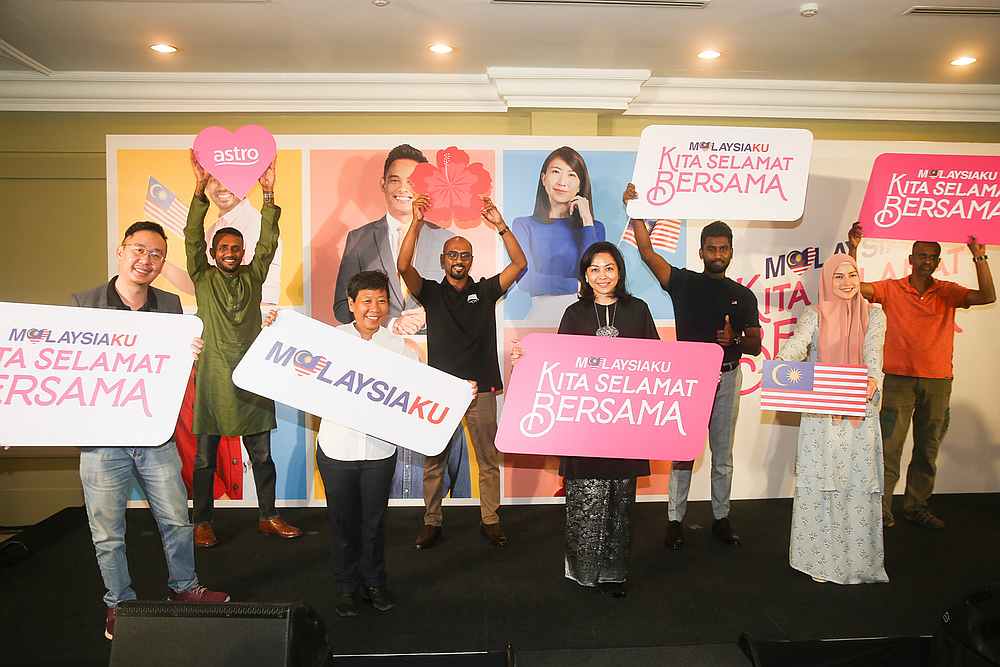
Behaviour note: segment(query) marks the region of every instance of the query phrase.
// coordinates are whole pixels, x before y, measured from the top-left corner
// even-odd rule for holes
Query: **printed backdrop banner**
[[[801,218],[804,207],[813,137],[807,129],[654,125],[645,128],[641,135],[632,180],[640,197],[628,203],[628,213],[633,218],[656,219],[683,218],[710,218],[787,221]]]
[[[264,328],[233,372],[233,381],[237,386],[355,430],[361,431],[426,455],[435,455],[444,450],[472,399],[469,383],[374,345],[293,311],[281,313],[274,325]]]
[[[424,313],[392,272],[396,257],[388,220],[403,220],[409,191],[420,183],[443,208],[422,235],[415,262],[427,278],[441,280],[440,253],[444,240],[456,233],[468,238],[475,251],[472,277],[489,277],[509,261],[495,232],[481,223],[467,204],[489,191],[529,258],[529,270],[508,293],[498,313],[497,354],[507,386],[511,340],[556,332],[564,308],[574,300],[578,255],[595,237],[617,244],[623,255],[630,291],[648,303],[662,340],[675,339],[673,303],[637,254],[621,206],[622,191],[633,176],[638,137],[436,135],[278,135],[276,200],[282,209],[280,263],[272,264],[273,298],[265,284],[265,299],[329,324],[347,321],[346,284],[352,274],[365,269],[386,270],[390,278],[390,325],[421,326]],[[748,221],[748,208],[731,215],[735,251],[726,276],[748,287],[757,298],[764,339],[761,356],[743,358],[741,404],[735,432],[733,498],[787,497],[793,492],[798,416],[759,410],[763,361],[774,357],[794,330],[803,309],[815,304],[819,270],[832,252],[844,251],[847,231],[858,215],[875,159],[885,153],[998,156],[1000,144],[820,140],[813,142],[804,212],[793,222]],[[189,158],[194,135],[108,136],[108,276],[115,271],[114,251],[126,226],[139,219],[154,219],[165,223],[171,252],[156,286],[180,294],[187,311],[195,312],[184,267],[182,228],[193,187]],[[1000,372],[1000,354],[991,340],[999,306],[962,309],[957,313],[951,426],[939,453],[936,492],[1000,492],[1000,479],[994,466],[982,466],[983,452],[999,447],[1000,415],[983,391]],[[317,418],[279,403],[277,430],[271,434],[280,506],[323,505],[326,496],[315,465]],[[501,473],[503,503],[562,503],[557,456],[506,453]],[[556,153],[582,175],[580,196],[586,195],[596,224],[587,230],[574,223],[550,225],[543,218],[555,195],[539,176]],[[656,215],[649,218],[669,227],[654,249],[673,266],[702,271],[698,238],[708,219]],[[866,281],[904,277],[910,242],[873,238],[869,228],[857,254]],[[454,484],[446,503],[477,504],[478,470],[470,433],[462,428],[449,451]],[[206,226],[234,225],[250,236],[259,228],[260,189],[254,187],[239,205],[214,195]],[[422,505],[422,454],[400,449],[391,492],[393,505]],[[976,288],[975,267],[963,243],[945,243],[936,277]],[[654,461],[651,475],[637,480],[640,500],[665,498],[671,464]],[[429,163],[418,171],[416,158],[393,165],[401,182],[395,190],[382,180],[388,154],[403,145],[421,152]],[[690,499],[705,500],[710,496],[710,463],[703,454],[695,463]],[[219,506],[256,506],[249,462],[235,461],[244,492],[241,500],[219,500]],[[408,335],[411,345],[426,351],[425,334]],[[509,389],[499,397],[500,418],[514,395]],[[193,465],[193,452],[180,452],[186,466]],[[907,466],[910,448],[906,446],[901,466]]]
[[[551,334],[531,334],[522,343],[524,353],[511,379],[496,443],[499,450],[508,453],[666,460],[695,460],[703,449],[719,375],[723,349],[717,344]]]
[[[950,242],[966,242],[969,236],[976,236],[979,242],[989,244],[1000,242],[1000,156],[911,154],[887,153],[878,156],[874,163],[859,217],[865,235],[872,238]]]
[[[193,360],[191,342],[202,332],[202,321],[194,316],[27,304],[0,303],[4,339],[0,344],[0,443],[5,445],[158,446],[171,439]]]

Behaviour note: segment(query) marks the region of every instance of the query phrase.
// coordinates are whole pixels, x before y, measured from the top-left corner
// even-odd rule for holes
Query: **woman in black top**
[[[566,537],[565,576],[583,586],[589,587],[600,586],[602,590],[616,597],[624,597],[631,541],[630,525],[631,511],[635,501],[637,477],[651,474],[647,460],[582,457],[563,457],[559,473],[565,477],[566,505]],[[617,247],[609,242],[597,242],[587,248],[579,262],[580,299],[565,310],[558,331],[562,334],[655,339],[659,338],[647,303],[627,293],[624,261]],[[520,347],[515,345],[513,361],[521,356]]]

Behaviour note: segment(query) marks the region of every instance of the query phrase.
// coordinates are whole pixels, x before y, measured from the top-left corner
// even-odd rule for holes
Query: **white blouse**
[[[321,421],[318,436],[318,444],[323,453],[330,458],[343,461],[380,460],[392,456],[396,450],[395,444],[325,419]],[[380,327],[369,342],[411,359],[418,360],[418,355],[414,350],[406,345],[405,339],[392,333],[388,328]],[[356,336],[361,337],[353,323],[337,326],[340,331]]]

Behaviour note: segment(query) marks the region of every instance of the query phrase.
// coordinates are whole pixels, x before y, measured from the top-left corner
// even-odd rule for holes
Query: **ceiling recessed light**
[[[697,57],[704,60],[713,60],[719,58],[722,54],[716,50],[712,49],[706,49],[697,54]]]
[[[372,4],[377,7],[384,7],[389,5],[390,4],[390,0],[372,0]]]
[[[443,55],[449,54],[453,52],[453,47],[445,43],[434,43],[428,47],[430,51],[436,54]]]
[[[978,60],[974,57],[970,56],[962,56],[953,60],[949,63],[954,66],[967,66],[973,64]]]
[[[170,44],[164,43],[157,43],[149,46],[150,49],[158,53],[163,54],[171,54],[177,52],[178,48]]]

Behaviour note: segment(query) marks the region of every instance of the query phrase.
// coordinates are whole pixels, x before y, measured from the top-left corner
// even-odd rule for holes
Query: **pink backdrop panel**
[[[952,242],[966,242],[971,234],[982,243],[991,244],[1000,242],[1000,156],[884,153],[878,156],[874,163],[859,217],[865,235],[874,238]]]
[[[512,498],[555,497],[564,495],[562,477],[558,474],[559,457],[527,454],[504,454],[503,497]],[[637,494],[643,496],[666,494],[671,465],[669,461],[651,461],[651,475],[637,479]],[[509,387],[512,368],[509,360],[513,341],[523,339],[531,333],[555,333],[551,327],[517,327],[509,326],[504,329],[503,341],[502,366],[505,387]],[[670,326],[659,326],[657,330],[662,341],[672,341],[676,339],[675,329]]]
[[[722,348],[713,344],[545,334],[531,334],[522,341],[524,356],[511,376],[497,438],[497,448],[506,453],[607,457],[664,460],[694,460],[703,449],[722,356]]]

